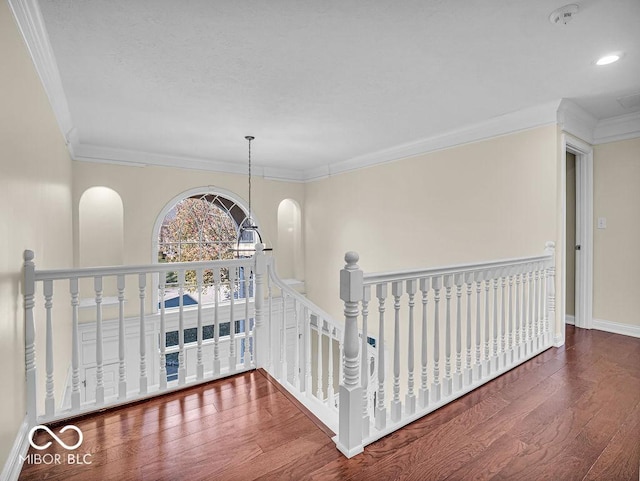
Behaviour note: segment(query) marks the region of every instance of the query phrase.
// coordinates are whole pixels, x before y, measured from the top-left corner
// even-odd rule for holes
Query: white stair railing
[[[258,245],[255,258],[184,263],[165,263],[149,265],[84,268],[63,270],[36,270],[33,251],[24,252],[24,301],[27,416],[32,426],[130,402],[259,367],[260,360],[256,358],[256,332],[262,329],[263,284],[266,264],[263,246]],[[178,306],[170,309],[165,307],[165,295],[168,290],[167,273],[176,273],[173,289],[178,295]],[[55,359],[70,359],[69,376],[55,376]],[[36,354],[45,358],[45,377],[37,374]],[[185,306],[186,293],[197,298],[197,307]],[[36,316],[43,308],[45,323],[37,323]],[[167,345],[167,334],[176,334],[177,341]],[[55,351],[70,345],[70,353]],[[191,334],[189,342],[184,338],[188,330]],[[40,293],[45,302],[38,304]]]
[[[551,347],[552,343],[552,324],[555,317],[555,248],[553,242],[547,242],[544,255],[538,256],[439,268],[377,274],[364,274],[357,265],[358,255],[352,251],[345,255],[346,265],[340,276],[340,295],[344,302],[345,330],[343,367],[344,375],[340,385],[339,435],[335,439],[338,449],[348,457],[358,454],[369,444],[448,403]],[[374,416],[371,420],[366,406],[370,400],[362,393],[369,380],[361,377],[358,351],[360,338],[366,338],[370,326],[367,319],[371,292],[375,292],[378,306],[378,378]],[[392,340],[388,340],[390,326],[385,317],[389,307],[393,308]],[[363,317],[362,329],[357,328],[361,306]],[[419,333],[414,320],[418,315],[421,320]]]
[[[335,384],[341,376],[342,327],[328,315],[276,276],[273,259],[265,255],[264,245],[258,244],[253,258],[217,261],[53,270],[36,270],[33,251],[24,251],[24,297],[28,418],[32,426],[75,416],[161,394],[256,368],[263,368],[329,427],[337,432],[338,404]],[[69,376],[54,376],[55,359],[69,360]],[[45,322],[42,334],[36,328],[40,305],[35,301],[42,292]],[[38,376],[36,354],[46,360],[44,379]],[[167,307],[164,299],[176,294],[174,307]],[[68,336],[70,343],[54,343],[54,333],[57,340]],[[187,306],[187,296],[196,301],[194,306]],[[70,345],[70,353],[59,352],[66,345]],[[54,308],[70,304],[70,311]],[[62,324],[68,314],[70,318],[68,326]],[[170,283],[166,273],[174,273]]]
[[[338,422],[338,400],[336,396],[334,383],[338,380],[341,362],[339,357],[342,349],[342,328],[332,317],[295,290],[276,275],[275,264],[271,258],[266,261],[267,280],[266,284],[267,296],[266,303],[267,307],[264,319],[266,332],[259,339],[269,338],[269,347],[264,364],[265,369],[300,402],[309,409],[331,430],[337,431]]]
[[[263,368],[337,435],[334,439],[339,450],[350,458],[363,450],[365,446],[452,401],[552,346],[551,320],[555,318],[555,292],[554,245],[550,242],[541,256],[437,268],[365,275],[358,267],[358,254],[346,253],[346,266],[340,273],[340,295],[344,303],[344,326],[276,276],[274,260],[265,255],[263,244],[257,244],[254,258],[221,261],[36,271],[33,251],[24,251],[25,348],[28,419],[32,426],[142,399],[255,368]],[[56,339],[68,335],[71,341],[67,387],[62,397],[55,388],[66,381],[55,377]],[[54,305],[70,304],[70,333],[60,331]],[[36,296],[43,293],[44,337],[36,336]],[[175,308],[166,307],[164,299],[171,287],[179,294]],[[45,376],[39,380],[36,365],[36,353],[45,357]],[[196,293],[197,307],[186,306],[186,292]],[[166,281],[168,272],[176,273],[172,286]],[[87,291],[91,293],[90,307],[83,307]],[[112,317],[104,313],[117,307],[117,314]]]

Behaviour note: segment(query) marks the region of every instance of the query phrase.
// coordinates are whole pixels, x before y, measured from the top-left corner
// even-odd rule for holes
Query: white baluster
[[[330,407],[335,405],[334,375],[334,356],[333,349],[335,337],[335,330],[333,327],[329,327],[328,336],[327,336],[329,344],[328,345],[328,352],[327,375],[327,403]]]
[[[282,306],[281,329],[280,359],[281,369],[281,380],[284,382],[288,382],[287,352],[287,338],[286,333],[287,329],[286,322],[286,301],[287,295],[283,290],[281,293],[282,297]]]
[[[415,295],[417,288],[417,279],[410,279],[406,281],[406,289],[409,299],[408,303],[409,307],[409,321],[408,344],[408,388],[405,400],[405,411],[406,415],[411,415],[415,413],[416,403],[416,398],[414,390],[414,362],[415,358],[414,349],[414,317]]]
[[[214,303],[214,330],[213,363],[213,373],[215,377],[221,373],[221,366],[219,342],[220,334],[219,304],[221,272],[219,268],[214,266],[213,271]]]
[[[337,328],[334,328],[339,345],[339,359],[342,361],[338,363],[338,379],[344,379],[344,343],[340,340],[343,338],[341,333],[339,332]]]
[[[539,333],[538,329],[540,324],[538,315],[540,314],[538,310],[540,303],[538,300],[540,295],[539,291],[540,289],[540,271],[538,270],[538,266],[539,265],[535,264],[532,266],[533,272],[533,325],[531,329],[533,338],[533,349],[537,351],[541,347],[539,343]]]
[[[394,322],[394,348],[393,353],[394,357],[393,368],[393,396],[391,404],[391,419],[393,422],[397,422],[401,419],[402,407],[399,394],[400,388],[400,306],[401,308],[400,299],[402,292],[402,282],[398,281],[392,283],[392,294],[394,298],[394,311],[395,315]]]
[[[337,448],[349,458],[363,451],[362,436],[362,418],[361,414],[362,392],[359,381],[358,330],[357,323],[359,302],[361,301],[363,292],[363,274],[357,264],[359,257],[355,252],[350,252],[345,255],[345,267],[340,272],[340,297],[344,303],[345,327],[344,337],[343,382],[340,386],[339,399],[339,428]]]
[[[528,314],[527,335],[528,343],[527,345],[529,354],[533,354],[533,339],[534,309],[533,311],[534,303],[534,287],[533,266],[530,264],[528,264],[528,285],[529,289],[528,302]]]
[[[546,327],[548,334],[548,338],[545,345],[549,345],[554,340],[556,319],[555,310],[555,242],[547,242],[545,247],[545,253],[552,256],[547,268],[546,274],[547,278],[547,322]]]
[[[540,336],[542,345],[545,347],[548,345],[545,340],[546,326],[547,311],[545,309],[545,302],[547,295],[546,291],[547,283],[547,270],[545,266],[544,262],[540,262]]]
[[[159,383],[161,391],[167,389],[166,351],[166,308],[164,298],[165,298],[166,282],[166,272],[159,272],[159,288],[160,310],[160,360]],[[123,283],[123,292],[124,290],[124,281]]]
[[[521,344],[520,315],[520,299],[521,267],[517,266],[515,274],[515,281],[516,285],[515,292],[515,330],[514,334],[515,340],[514,350],[515,362],[523,357],[523,352]]]
[[[521,322],[521,331],[520,335],[521,341],[521,357],[526,357],[528,352],[527,348],[527,344],[528,340],[526,335],[527,317],[527,274],[526,267],[524,264],[522,267],[522,292],[521,303],[522,301],[521,312],[522,319]]]
[[[268,305],[268,328],[269,346],[267,363],[269,372],[272,373],[274,372],[274,360],[275,354],[273,351],[275,348],[275,344],[273,341],[273,296],[271,279],[269,274],[267,277]]]
[[[379,321],[378,342],[377,348],[378,358],[378,369],[377,373],[378,379],[378,386],[376,399],[375,418],[375,427],[379,430],[383,430],[386,426],[385,385],[385,360],[384,347],[385,329],[384,324],[385,302],[387,295],[387,283],[376,284],[376,296],[378,300]]]
[[[293,297],[293,311],[295,330],[294,364],[293,381],[293,386],[299,389],[299,376],[300,366],[299,362],[300,356],[300,350],[299,348],[300,344],[299,321],[298,310],[298,306],[297,299]]]
[[[139,386],[140,394],[147,394],[148,388],[146,357],[146,339],[145,316],[145,300],[146,278],[146,274],[139,274],[138,284],[139,290],[140,309],[139,340],[140,366],[140,379]]]
[[[196,279],[198,296],[197,317],[197,343],[196,366],[196,376],[197,380],[202,380],[204,377],[204,370],[202,346],[203,336],[202,313],[202,292],[204,288],[203,269],[196,269]]]
[[[309,398],[312,394],[312,374],[311,365],[312,361],[311,346],[311,314],[308,307],[304,307],[305,337],[305,391]]]
[[[440,351],[439,312],[440,292],[442,285],[442,276],[437,276],[432,278],[432,287],[434,290],[434,348],[433,352],[434,366],[434,379],[431,392],[433,402],[439,402],[441,397],[440,368],[439,370]]]
[[[48,418],[54,416],[55,412],[54,382],[53,377],[54,364],[53,347],[52,305],[53,291],[53,282],[50,280],[45,280],[43,284],[43,291],[45,299],[46,323],[46,385],[45,408],[45,414]]]
[[[500,369],[499,360],[499,347],[498,340],[499,342],[498,321],[498,288],[499,284],[500,270],[496,269],[493,274],[492,285],[493,283],[493,318],[492,341],[491,371],[496,372]]]
[[[451,373],[451,303],[453,279],[453,275],[445,275],[444,278],[445,296],[446,300],[445,335],[445,373],[443,381],[443,392],[444,396],[448,396],[452,394],[453,389],[453,385]]]
[[[104,382],[103,359],[103,342],[102,319],[102,295],[103,285],[101,276],[96,276],[94,279],[94,283],[96,310],[96,405],[100,405],[104,404]]]
[[[243,284],[244,283],[245,304],[244,337],[244,368],[248,370],[251,366],[251,355],[252,353],[250,337],[250,318],[249,314],[250,294],[250,272],[248,268],[244,266],[243,270],[244,276]],[[297,380],[298,375],[297,370],[294,379],[294,386],[299,387]],[[294,308],[294,316],[297,316],[297,310]],[[299,342],[296,342],[296,347],[298,350]],[[297,317],[296,319],[296,328],[297,326]]]
[[[508,269],[509,281],[509,287],[508,314],[509,318],[508,322],[507,345],[507,363],[512,365],[515,361],[514,340],[515,331],[514,330],[513,303],[513,297],[514,275],[514,267],[512,266]]]
[[[70,288],[72,312],[72,386],[71,399],[72,411],[80,409],[80,401],[81,395],[79,385],[80,385],[79,368],[79,343],[78,320],[79,295],[78,284],[78,278],[70,278]]]
[[[264,253],[265,244],[257,243],[255,247],[254,286],[254,317],[253,354],[254,364],[256,368],[269,368],[269,353],[271,346],[267,344],[270,340],[270,333],[267,328],[264,318],[264,292],[265,275],[267,271],[267,259]],[[308,337],[304,340],[308,345]],[[305,315],[305,322],[309,319]],[[305,333],[308,333],[305,325]]]
[[[428,377],[428,334],[427,330],[428,322],[428,294],[430,286],[430,278],[422,278],[420,281],[420,288],[422,295],[422,319],[421,342],[421,384],[418,393],[418,404],[420,408],[424,408],[428,406],[429,400]]]
[[[323,378],[323,349],[322,332],[323,320],[318,317],[317,320],[317,377],[316,396],[319,400],[324,401]]]
[[[363,394],[362,407],[362,416],[363,420],[362,424],[363,430],[363,439],[365,439],[369,436],[370,428],[368,389],[369,372],[368,351],[368,306],[371,296],[371,290],[370,286],[365,286],[363,289],[362,306],[362,314],[363,320],[362,335],[361,358],[361,385]]]
[[[539,346],[540,348],[544,347],[544,289],[545,285],[544,272],[544,263],[541,261],[538,266],[539,272],[539,286],[538,303],[537,307],[538,311],[538,324]]]
[[[500,303],[501,307],[501,311],[500,315],[501,321],[500,338],[498,363],[499,369],[505,368],[507,365],[507,339],[506,341],[507,333],[506,304],[507,304],[506,290],[507,280],[507,272],[505,268],[500,269],[501,287]]]
[[[464,276],[464,282],[466,285],[467,300],[466,311],[466,359],[465,368],[463,372],[463,382],[465,386],[469,386],[473,383],[472,340],[472,303],[471,299],[472,295],[472,285],[474,277],[474,272],[466,272]]]
[[[487,375],[491,373],[490,352],[490,295],[489,291],[490,287],[491,271],[485,271],[484,281],[485,297],[485,327],[484,336],[485,334],[484,346],[483,374]]]
[[[235,336],[235,306],[236,284],[236,267],[229,267],[228,272],[228,278],[230,294],[230,301],[229,320],[230,328],[229,351],[229,373],[235,372],[237,368],[236,343]]]
[[[184,295],[185,273],[184,269],[183,270],[178,271],[178,295],[179,299],[178,332],[179,347],[178,356],[178,384],[182,385],[186,383],[186,370],[185,361],[184,338]]]
[[[456,287],[456,358],[455,371],[453,375],[453,389],[457,391],[461,390],[463,386],[462,365],[462,307],[461,303],[462,293],[463,274],[454,274],[454,283]]]
[[[26,409],[29,425],[33,426],[37,425],[38,416],[37,409],[38,402],[37,395],[37,377],[35,351],[35,337],[36,333],[35,328],[34,314],[35,296],[35,275],[34,252],[30,250],[25,250],[23,254],[23,278],[24,282],[23,291],[25,334],[25,358],[26,392]],[[76,372],[77,370],[77,356],[76,358]],[[79,394],[77,403],[79,407]]]
[[[474,365],[474,373],[473,375],[474,379],[478,380],[482,379],[483,375],[489,373],[483,373],[482,358],[482,343],[481,320],[481,297],[483,273],[480,271],[474,271],[474,280],[476,287],[476,361]]]

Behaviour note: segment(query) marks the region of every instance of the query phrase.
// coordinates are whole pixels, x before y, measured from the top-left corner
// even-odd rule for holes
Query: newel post
[[[358,254],[354,252],[348,252],[345,256],[346,267],[340,271],[340,296],[344,303],[345,327],[344,335],[343,374],[343,380],[339,387],[339,430],[337,442],[337,447],[345,456],[349,458],[363,451],[362,436],[362,388],[359,381],[359,340],[357,324],[359,309],[359,303],[363,297],[363,273],[357,265],[359,258]]]
[[[34,320],[35,288],[35,275],[34,252],[30,250],[25,250],[23,254],[24,263],[23,265],[24,281],[23,288],[24,310],[25,332],[25,358],[26,380],[26,413],[30,427],[37,425],[36,371],[35,346],[35,324]]]
[[[552,240],[545,243],[545,254],[550,255],[551,259],[547,267],[547,313],[546,336],[550,336],[546,340],[546,345],[554,341],[556,329],[555,302],[555,244]]]
[[[264,252],[265,244],[258,242],[255,246],[254,286],[255,330],[254,347],[255,351],[254,356],[256,368],[262,368],[266,367],[268,353],[272,347],[268,345],[269,337],[265,327],[264,318],[264,282],[266,271],[266,257]]]

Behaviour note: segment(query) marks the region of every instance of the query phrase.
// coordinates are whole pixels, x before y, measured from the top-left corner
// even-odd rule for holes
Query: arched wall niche
[[[79,264],[83,267],[121,265],[124,259],[124,212],[122,199],[118,193],[110,188],[102,186],[95,186],[86,190],[80,198],[79,205]]]
[[[281,201],[278,207],[278,212],[277,219],[278,229],[277,268],[279,276],[285,279],[295,279],[300,281],[304,281],[304,261],[302,247],[303,238],[302,234],[301,209],[299,204],[295,200],[287,198]]]

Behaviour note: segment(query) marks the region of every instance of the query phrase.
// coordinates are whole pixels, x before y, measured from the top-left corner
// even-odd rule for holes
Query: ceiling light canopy
[[[621,58],[621,54],[613,53],[600,57],[596,62],[596,65],[600,66],[607,65],[613,63],[617,61]]]

